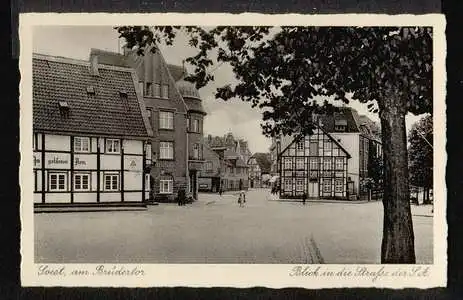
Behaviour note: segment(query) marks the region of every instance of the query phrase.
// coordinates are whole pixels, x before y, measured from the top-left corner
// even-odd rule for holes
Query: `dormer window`
[[[86,90],[87,90],[87,94],[93,95],[95,94],[95,90],[93,86],[88,86]]]
[[[69,115],[69,106],[67,102],[65,101],[60,101],[59,103],[59,107],[61,115],[61,116],[66,117],[70,116]]]
[[[119,94],[122,99],[127,99],[128,95],[127,91],[124,89],[123,89],[119,91]]]
[[[347,128],[347,121],[344,119],[339,119],[335,120],[335,131],[340,132],[345,132]]]

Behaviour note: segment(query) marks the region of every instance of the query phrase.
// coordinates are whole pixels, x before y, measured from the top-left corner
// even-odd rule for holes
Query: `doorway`
[[[319,196],[319,184],[317,179],[310,179],[308,183],[308,197],[311,198],[318,198]]]

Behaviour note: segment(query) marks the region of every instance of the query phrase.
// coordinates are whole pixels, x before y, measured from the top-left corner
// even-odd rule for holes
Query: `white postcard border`
[[[21,157],[20,168],[21,202],[20,206],[21,220],[21,281],[23,286],[90,286],[127,287],[180,286],[203,287],[213,286],[244,287],[263,286],[273,288],[293,287],[316,288],[359,287],[376,287],[399,288],[411,287],[424,288],[445,286],[447,281],[447,239],[445,166],[447,159],[445,150],[446,134],[445,101],[446,74],[445,69],[446,44],[445,35],[445,18],[442,14],[410,15],[348,14],[330,15],[299,15],[295,14],[269,15],[247,13],[235,15],[231,14],[146,14],[31,13],[20,15],[19,35],[20,39],[20,145]],[[51,268],[59,269],[64,266],[67,275],[43,276],[38,275],[41,264],[34,264],[34,228],[32,167],[32,27],[40,25],[91,25],[114,26],[127,24],[138,25],[190,25],[215,26],[220,24],[227,25],[238,25],[363,26],[433,26],[434,56],[434,196],[437,200],[434,209],[434,264],[427,265],[300,265],[303,270],[308,267],[306,275],[290,276],[298,265],[268,264],[103,264],[107,269],[116,268],[134,272],[142,270],[145,275],[92,275],[99,264],[46,264]],[[355,272],[364,267],[371,275],[347,276],[337,273],[342,270]],[[415,272],[416,276],[392,276],[391,273],[398,270],[410,272],[415,268],[420,268]],[[88,271],[89,275],[69,275],[72,270],[83,272]],[[321,272],[331,272],[338,275],[321,276]],[[380,276],[381,269],[385,272],[389,272],[389,276]]]

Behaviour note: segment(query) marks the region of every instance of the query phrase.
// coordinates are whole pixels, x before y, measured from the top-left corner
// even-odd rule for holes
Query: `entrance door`
[[[311,198],[318,198],[319,194],[319,189],[318,191],[319,186],[318,181],[313,180],[309,180],[308,187],[308,197]]]

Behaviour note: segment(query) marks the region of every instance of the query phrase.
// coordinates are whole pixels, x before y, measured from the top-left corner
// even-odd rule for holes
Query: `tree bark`
[[[406,105],[402,105],[396,101],[389,99],[380,106],[380,113],[382,136],[382,143],[384,158],[384,183],[383,204],[384,210],[383,231],[383,235],[381,251],[381,263],[394,264],[412,264],[416,263],[414,245],[414,236],[410,203],[409,177],[408,174],[408,159],[406,139],[405,112],[404,109]]]

